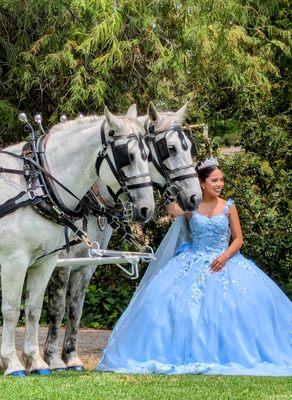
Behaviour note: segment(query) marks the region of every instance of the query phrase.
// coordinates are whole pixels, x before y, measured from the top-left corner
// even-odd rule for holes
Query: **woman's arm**
[[[243,243],[243,239],[241,226],[237,210],[235,204],[229,208],[229,219],[231,231],[231,235],[232,239],[230,246],[219,256],[213,261],[211,265],[211,269],[213,272],[217,272],[221,270],[228,259],[242,247]]]
[[[182,215],[187,217],[190,218],[192,214],[191,212],[185,212],[176,202],[172,202],[166,206],[166,210],[168,214],[175,218],[175,217],[180,216]]]

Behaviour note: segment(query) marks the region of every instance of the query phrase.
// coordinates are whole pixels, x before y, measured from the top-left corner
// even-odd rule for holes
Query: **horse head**
[[[155,205],[153,195],[152,183],[150,179],[149,167],[148,162],[149,150],[144,140],[145,132],[143,125],[137,119],[134,112],[130,110],[126,116],[118,116],[114,115],[105,107],[105,141],[110,144],[107,150],[107,157],[103,158],[108,162],[102,162],[99,167],[98,176],[111,188],[110,192],[116,201],[121,201],[129,218],[138,222],[146,222],[151,218],[154,212]]]
[[[158,112],[151,101],[148,107],[147,116],[139,119],[147,128],[147,136],[152,157],[150,165],[150,171],[152,180],[159,186],[164,189],[168,195],[179,199],[186,210],[192,210],[197,208],[201,200],[201,187],[195,169],[193,158],[194,143],[182,128],[187,112],[187,102],[181,109],[176,112]]]

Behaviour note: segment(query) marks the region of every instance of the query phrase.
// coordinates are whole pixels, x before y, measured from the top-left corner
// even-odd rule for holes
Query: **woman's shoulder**
[[[225,206],[231,207],[231,206],[235,204],[235,201],[231,198],[227,198],[229,199],[225,200]]]
[[[219,198],[221,205],[221,209],[222,209],[224,213],[229,214],[230,209],[234,204],[234,200],[230,198],[226,199],[228,200],[221,198]]]
[[[227,198],[229,199],[225,200],[225,204],[223,208],[224,213],[228,215],[230,215],[231,214],[233,209],[236,209],[234,200],[231,198]]]
[[[233,199],[231,198],[225,199],[220,197],[218,198],[221,203],[222,206],[229,205],[229,206],[234,204],[235,203]]]
[[[230,210],[229,209],[233,204],[234,206],[234,200],[230,198],[226,199],[219,197],[218,200],[218,209],[220,209],[224,211]]]

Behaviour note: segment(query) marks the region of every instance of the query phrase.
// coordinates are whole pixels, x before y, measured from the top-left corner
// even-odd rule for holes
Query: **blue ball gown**
[[[178,217],[157,253],[157,260],[146,273],[128,307],[115,326],[97,369],[99,371],[112,371],[125,373],[160,374],[212,374],[285,376],[292,375],[292,304],[276,284],[251,261],[238,252],[229,259],[222,270],[216,273],[210,271],[210,263],[229,246],[230,232],[228,213],[233,200],[228,200],[222,212],[209,218],[197,212],[193,213],[189,223],[191,243],[183,243],[176,249],[182,235],[183,217]],[[171,253],[176,250],[176,254],[173,258]]]

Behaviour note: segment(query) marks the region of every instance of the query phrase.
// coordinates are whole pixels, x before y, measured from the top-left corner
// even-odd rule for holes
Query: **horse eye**
[[[176,154],[177,150],[176,152],[176,149],[174,145],[171,145],[168,147],[170,154],[174,154],[172,155]]]

